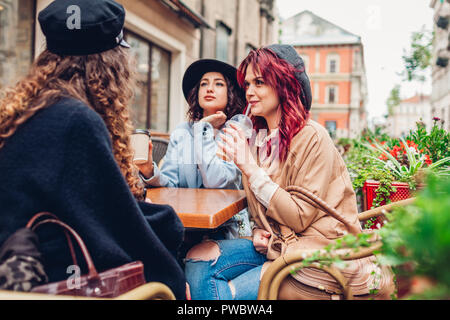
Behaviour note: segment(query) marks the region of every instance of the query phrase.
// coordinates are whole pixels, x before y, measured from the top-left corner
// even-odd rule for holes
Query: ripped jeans
[[[232,240],[222,240],[214,241],[219,247],[220,251],[220,255],[217,259],[206,261],[190,259],[186,259],[185,266],[185,271],[187,282],[189,283],[191,294],[193,300],[256,300],[259,287],[262,266],[267,260],[265,256],[256,251],[252,241],[245,239],[236,239]],[[229,284],[230,280],[235,289],[235,293],[233,297]]]

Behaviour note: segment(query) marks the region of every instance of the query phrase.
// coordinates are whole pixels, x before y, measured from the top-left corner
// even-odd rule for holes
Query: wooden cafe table
[[[169,188],[162,187],[158,188],[148,188],[146,198],[157,204],[167,204],[173,207],[180,218],[185,228],[215,229],[243,209],[247,207],[247,202],[244,190],[212,189],[178,188]]]

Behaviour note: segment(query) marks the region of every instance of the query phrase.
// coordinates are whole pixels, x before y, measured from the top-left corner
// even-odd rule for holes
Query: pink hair
[[[272,87],[276,92],[280,101],[281,117],[279,125],[280,142],[279,149],[279,156],[282,161],[286,160],[291,140],[305,125],[309,117],[309,113],[304,107],[300,99],[301,92],[302,88],[295,76],[295,72],[302,72],[305,70],[298,70],[286,61],[278,57],[271,49],[263,48],[251,51],[238,68],[237,76],[239,85],[243,88],[246,72],[250,64],[253,70],[258,70],[263,78],[266,84]],[[251,116],[253,124],[255,130],[268,129],[267,123],[263,117],[255,116]]]

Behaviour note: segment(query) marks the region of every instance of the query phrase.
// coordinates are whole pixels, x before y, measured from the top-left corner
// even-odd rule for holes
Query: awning
[[[185,18],[197,28],[201,27],[205,27],[211,29],[213,29],[212,28],[201,15],[198,14],[181,1],[179,0],[159,0],[168,7],[179,15]]]

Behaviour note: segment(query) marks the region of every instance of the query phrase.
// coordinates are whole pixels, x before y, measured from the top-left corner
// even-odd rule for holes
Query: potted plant
[[[381,128],[378,128],[373,132],[367,129],[363,132],[361,136],[356,139],[346,141],[347,149],[343,156],[345,162],[347,166],[357,198],[359,211],[363,211],[367,209],[364,199],[363,188],[365,181],[370,180],[374,180],[378,181],[382,184],[382,188],[380,190],[380,196],[384,187],[390,194],[390,185],[394,178],[392,173],[381,168],[373,158],[374,152],[365,145],[368,142],[376,141],[383,144],[392,145],[391,138],[386,134],[381,132]],[[376,201],[381,203],[383,199],[379,197]],[[351,147],[347,147],[349,143]]]
[[[425,153],[423,148],[419,149],[417,144],[410,140],[406,140],[400,137],[399,141],[399,145],[395,145],[391,148],[382,146],[376,142],[368,147],[374,149],[372,150],[380,156],[372,158],[383,168],[390,171],[391,171],[397,181],[405,183],[398,185],[407,188],[407,184],[413,191],[423,179],[424,170],[432,170],[439,174],[447,174],[449,171],[445,164],[450,161],[450,157],[446,157],[435,162],[432,161],[429,154]],[[404,193],[408,196],[408,191]]]
[[[344,157],[352,179],[353,185],[359,200],[359,212],[388,203],[397,201],[411,197],[417,188],[423,187],[423,176],[428,171],[433,171],[444,176],[449,173],[448,165],[450,158],[450,135],[442,127],[442,121],[438,118],[434,118],[434,123],[429,134],[427,132],[425,126],[422,122],[417,122],[417,129],[411,130],[406,139],[397,139],[391,138],[379,129],[374,132],[368,130],[364,132],[360,139],[354,139],[351,149]],[[378,228],[383,224],[380,219],[372,219],[366,227]]]

